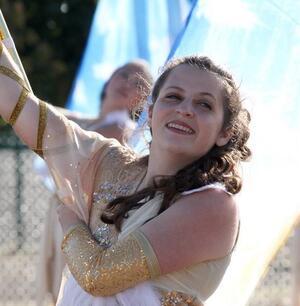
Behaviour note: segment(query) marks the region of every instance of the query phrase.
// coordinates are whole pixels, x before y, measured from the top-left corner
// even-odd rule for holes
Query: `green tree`
[[[32,87],[37,96],[58,106],[64,106],[71,88],[87,39],[93,15],[97,2],[96,0],[45,0],[39,1],[35,0],[0,0],[0,6],[16,45],[19,54]]]

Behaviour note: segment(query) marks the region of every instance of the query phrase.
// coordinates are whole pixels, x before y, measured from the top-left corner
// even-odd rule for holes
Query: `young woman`
[[[114,141],[91,132],[85,132],[26,90],[21,81],[12,71],[14,67],[4,47],[0,64],[10,69],[3,69],[0,78],[0,111],[2,116],[14,126],[15,131],[27,145],[43,156],[49,166],[58,187],[60,198],[65,205],[59,212],[65,236],[62,247],[69,268],[63,281],[58,305],[201,305],[215,291],[225,272],[238,235],[239,219],[236,205],[233,197],[241,188],[241,179],[238,173],[239,163],[250,157],[250,151],[246,145],[249,134],[248,124],[250,120],[248,112],[242,107],[238,89],[230,75],[205,57],[187,57],[170,62],[155,83],[152,93],[153,104],[149,110],[149,123],[152,134],[149,156],[141,158],[129,149]]]

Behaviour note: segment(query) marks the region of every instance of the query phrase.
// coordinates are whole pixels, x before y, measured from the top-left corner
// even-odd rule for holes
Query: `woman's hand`
[[[70,229],[70,228],[75,226],[78,224],[82,223],[82,221],[77,215],[77,214],[65,205],[64,204],[60,204],[57,209],[58,216],[63,232],[64,236]]]

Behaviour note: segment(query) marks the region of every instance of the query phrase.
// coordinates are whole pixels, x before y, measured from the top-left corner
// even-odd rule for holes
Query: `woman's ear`
[[[219,134],[216,141],[216,145],[220,147],[226,145],[228,143],[232,136],[231,130],[227,129],[223,130],[219,133]]]

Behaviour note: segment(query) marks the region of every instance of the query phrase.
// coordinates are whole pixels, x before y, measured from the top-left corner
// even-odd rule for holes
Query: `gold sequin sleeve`
[[[62,243],[62,250],[64,254],[69,268],[74,277],[82,288],[89,293],[95,296],[110,296],[118,293],[139,283],[156,277],[160,275],[160,271],[158,262],[154,252],[148,240],[140,231],[136,231],[124,239],[119,241],[114,245],[109,248],[105,249],[98,244],[93,238],[88,228],[85,225],[81,224],[69,230]]]

